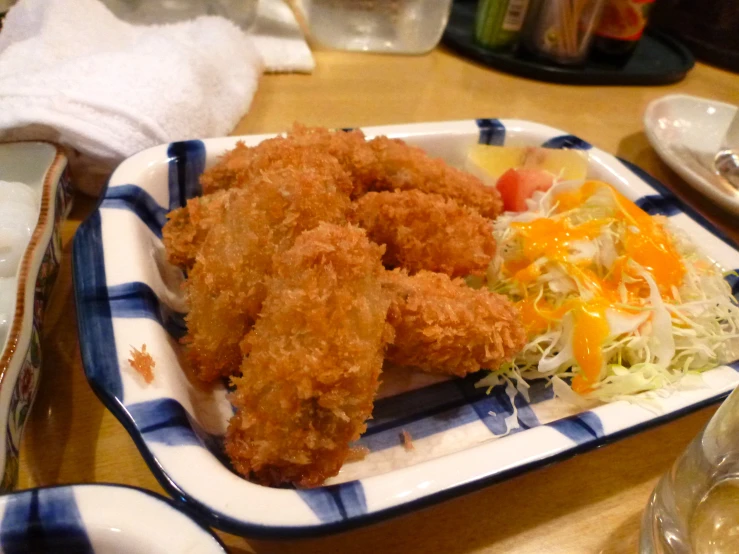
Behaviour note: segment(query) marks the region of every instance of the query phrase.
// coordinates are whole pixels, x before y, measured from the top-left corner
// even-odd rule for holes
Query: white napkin
[[[0,36],[0,140],[34,139],[55,141],[67,147],[76,186],[86,192],[96,194],[110,172],[121,160],[141,150],[164,142],[226,135],[248,110],[263,68],[263,60],[251,39],[233,23],[221,17],[203,17],[177,24],[157,26],[134,26],[117,19],[97,0],[20,0],[6,16]],[[265,45],[265,57],[274,61],[280,58],[280,46],[269,39],[258,39]],[[301,68],[308,67],[303,57]]]
[[[285,2],[281,0],[259,0],[256,23],[250,34],[264,61],[267,72],[298,72],[311,73],[315,67],[315,63],[309,47],[292,12]]]

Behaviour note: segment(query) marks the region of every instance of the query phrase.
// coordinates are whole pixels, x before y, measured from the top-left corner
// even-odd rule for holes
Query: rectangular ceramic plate
[[[240,139],[253,146],[266,135],[181,142],[146,150],[125,161],[113,175],[99,207],[80,228],[74,243],[74,275],[82,354],[88,380],[105,405],[121,420],[159,481],[173,496],[195,509],[209,524],[236,534],[275,537],[323,534],[382,519],[508,478],[516,474],[579,453],[674,418],[724,397],[739,381],[739,373],[727,365],[705,373],[705,388],[676,392],[660,400],[660,413],[621,400],[583,412],[554,398],[544,383],[533,384],[529,400],[515,396],[519,427],[506,435],[505,419],[513,413],[511,400],[501,387],[488,394],[474,386],[480,375],[448,380],[417,374],[387,372],[367,432],[360,441],[371,453],[363,460],[346,464],[339,475],[322,487],[308,490],[276,489],[255,485],[234,474],[222,452],[222,438],[232,411],[223,384],[207,389],[189,382],[181,368],[182,350],[177,340],[184,333],[181,273],[166,262],[160,234],[167,212],[199,194],[198,175]],[[709,255],[727,269],[739,268],[739,254],[725,238],[644,172],[562,131],[531,122],[489,119],[365,128],[367,136],[382,134],[402,138],[457,166],[463,165],[468,148],[476,142],[583,149],[589,156],[589,177],[608,181],[651,214],[663,214],[688,232]],[[147,385],[128,363],[130,348],[145,345],[156,362],[154,383]],[[404,430],[411,434],[415,449],[409,453],[401,446],[399,435]]]

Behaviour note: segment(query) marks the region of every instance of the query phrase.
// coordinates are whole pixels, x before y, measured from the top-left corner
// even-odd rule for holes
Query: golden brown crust
[[[510,360],[525,345],[525,334],[517,309],[504,297],[487,291],[469,288],[462,279],[452,280],[446,275],[424,271],[412,276],[397,270],[384,274],[383,285],[393,299],[387,317],[395,332],[395,338],[386,355],[388,361],[398,365],[416,367],[427,372],[462,376],[482,369],[497,369],[502,362]]]
[[[212,227],[199,250],[186,284],[186,289],[190,310],[186,318],[189,331],[184,341],[195,372],[202,380],[209,381],[238,371],[242,356],[239,344],[257,317],[266,293],[265,280],[271,273],[273,256],[290,248],[299,234],[318,225],[322,221],[344,223],[350,204],[348,196],[336,190],[334,175],[311,168],[272,169],[255,178],[248,188],[229,190],[228,208],[221,223]]]
[[[246,147],[243,142],[239,142],[234,149],[225,153],[215,165],[203,173],[200,180],[205,194],[224,189],[244,187],[263,172],[283,168],[309,168],[321,172],[331,172],[335,175],[337,188],[348,195],[362,184],[354,182],[366,166],[368,171],[372,169],[370,164],[374,159],[361,131],[347,132],[332,132],[322,128],[307,128],[296,124],[287,136],[279,136],[265,140],[253,147]],[[373,176],[369,175],[363,180],[372,180]]]
[[[371,413],[388,334],[385,318],[389,301],[380,284],[382,248],[370,242],[363,231],[355,227],[323,224],[301,235],[291,249],[276,257],[273,276],[267,283],[268,291],[260,317],[247,338],[250,353],[242,365],[242,377],[232,379],[237,388],[231,399],[237,411],[229,426],[226,441],[226,450],[238,472],[268,486],[291,482],[306,487],[319,485],[327,478],[336,474],[349,454],[349,443],[359,438]]]
[[[220,189],[244,186],[259,173],[274,167],[306,167],[317,163],[314,159],[317,154],[334,158],[347,174],[342,186],[355,199],[370,191],[383,191],[416,189],[424,192],[438,194],[459,204],[476,210],[485,217],[493,219],[502,212],[503,206],[497,189],[485,186],[478,178],[464,171],[451,167],[442,160],[428,156],[422,149],[407,144],[403,141],[382,136],[366,141],[362,131],[333,131],[320,127],[306,127],[297,123],[286,135],[268,139],[253,147],[239,143],[234,150],[227,152],[218,163],[202,175],[201,183],[206,194]]]
[[[430,157],[420,148],[408,145],[404,141],[380,136],[368,142],[377,158],[377,162],[383,171],[383,177],[377,181],[372,190],[404,190],[415,189],[428,193],[438,194],[448,199],[452,199],[461,205],[473,208],[486,218],[495,219],[503,210],[502,200],[496,188],[484,185],[481,180],[469,173],[450,166],[440,159]]]
[[[190,269],[194,263],[197,253],[212,227],[219,224],[223,220],[230,193],[224,189],[213,194],[189,199],[185,207],[172,210],[167,216],[168,220],[162,231],[162,238],[167,254],[168,261],[182,269]]]
[[[444,273],[453,277],[473,275],[483,276],[495,253],[495,244],[492,223],[472,209],[458,205],[455,201],[446,199],[439,195],[423,193],[415,190],[393,192],[368,193],[356,201],[353,219],[368,232],[370,239],[377,243],[387,245],[383,261],[387,266],[407,269],[411,273],[426,270]]]

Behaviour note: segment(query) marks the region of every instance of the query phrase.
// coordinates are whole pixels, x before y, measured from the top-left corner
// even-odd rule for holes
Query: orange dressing
[[[524,285],[533,282],[540,274],[540,268],[535,262],[542,258],[559,263],[587,294],[587,298],[579,297],[569,298],[559,307],[552,306],[544,299],[525,298],[517,303],[524,325],[531,336],[544,332],[552,321],[560,321],[568,312],[573,314],[573,355],[582,372],[573,379],[572,389],[581,393],[589,391],[599,379],[605,362],[602,347],[610,333],[605,312],[623,301],[621,289],[625,290],[627,301],[635,301],[648,295],[648,286],[626,263],[632,259],[650,272],[663,296],[671,296],[672,288],[681,286],[685,269],[675,247],[661,224],[609,185],[591,180],[577,189],[558,194],[555,198],[558,213],[567,212],[579,206],[599,189],[607,188],[613,197],[618,210],[610,219],[597,219],[574,226],[565,219],[542,218],[524,223],[514,223],[510,226],[517,231],[521,241],[522,257],[503,264],[503,273]],[[602,279],[591,269],[589,261],[574,263],[567,260],[574,241],[593,241],[600,235],[606,226],[618,220],[625,221],[627,229],[622,243],[623,253],[615,262],[608,275]],[[630,282],[623,280],[626,275],[639,280]]]
[[[606,318],[607,302],[591,301],[573,312],[574,321],[573,338],[573,355],[583,372],[575,376],[572,382],[572,387],[574,391],[579,393],[586,392],[599,380],[604,361],[602,346],[608,337],[610,330]]]

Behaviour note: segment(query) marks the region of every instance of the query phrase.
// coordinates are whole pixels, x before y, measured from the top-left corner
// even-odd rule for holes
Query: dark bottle
[[[606,0],[603,9],[600,21],[595,33],[593,44],[594,57],[613,63],[622,64],[628,61],[642,36],[646,26],[649,12],[655,0]]]

